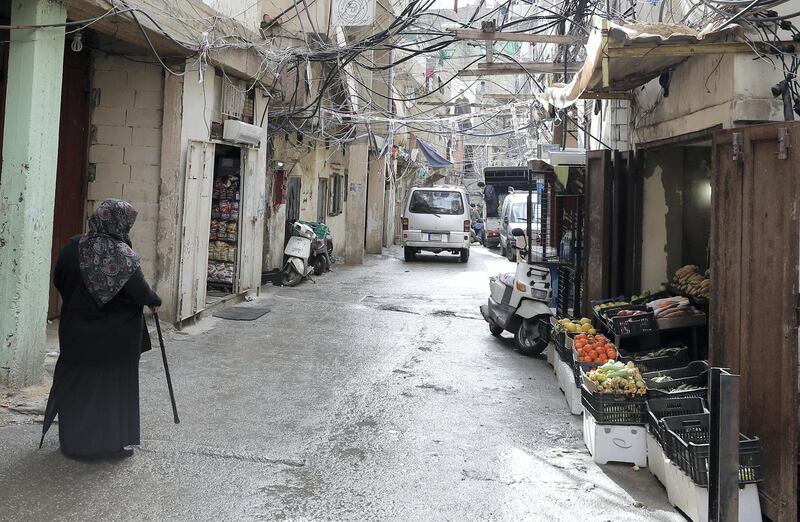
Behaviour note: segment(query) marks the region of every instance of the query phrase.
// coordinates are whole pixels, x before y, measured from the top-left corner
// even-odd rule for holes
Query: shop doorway
[[[209,235],[206,305],[210,305],[230,294],[234,293],[239,252],[241,196],[241,148],[219,144],[215,148],[214,169],[212,182],[211,215]]]
[[[263,234],[265,203],[265,170],[261,171],[257,168],[258,149],[246,146],[190,140],[187,152],[187,161],[182,214],[183,234],[180,260],[177,321],[182,321],[229,297],[250,291],[259,291],[263,249]]]

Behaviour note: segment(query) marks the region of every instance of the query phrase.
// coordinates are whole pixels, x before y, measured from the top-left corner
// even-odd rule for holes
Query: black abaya
[[[150,339],[144,323],[143,306],[160,306],[161,301],[145,282],[142,272],[138,269],[117,295],[100,308],[85,287],[79,267],[78,236],[61,251],[55,270],[55,285],[63,299],[59,328],[60,353],[45,416],[45,433],[57,413],[59,418],[59,438],[62,451],[67,454],[84,456],[118,451],[125,446],[139,444],[139,414],[138,365],[140,353],[151,348]]]

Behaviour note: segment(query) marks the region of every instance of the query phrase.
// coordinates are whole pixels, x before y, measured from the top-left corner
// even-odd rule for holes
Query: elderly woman
[[[63,300],[59,328],[60,356],[57,363],[46,412],[42,439],[57,413],[59,420],[60,450],[66,455],[76,457],[128,457],[134,452],[129,446],[140,443],[138,372],[139,355],[152,347],[142,312],[145,305],[155,312],[162,302],[146,282],[140,267],[140,257],[132,248],[129,233],[138,214],[129,202],[109,198],[101,204],[89,221],[89,233],[73,238],[60,254],[55,269],[55,285]]]

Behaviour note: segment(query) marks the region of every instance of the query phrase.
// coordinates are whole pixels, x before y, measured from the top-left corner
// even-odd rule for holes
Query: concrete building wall
[[[224,15],[233,18],[244,26],[252,31],[258,31],[261,18],[261,13],[260,2],[252,0],[202,0],[205,4]]]
[[[715,56],[693,57],[676,68],[672,74],[669,97],[664,98],[657,79],[648,83],[644,90],[637,90],[636,100],[631,111],[632,143],[644,143],[704,130],[719,125],[726,128],[752,123],[783,120],[783,110],[782,101],[773,97],[769,88],[783,78],[782,72],[765,60],[753,60],[753,55],[737,55]],[[605,121],[606,126],[612,125],[610,121]]]
[[[344,176],[347,167],[342,149],[334,146],[326,148],[323,140],[318,140],[313,137],[304,137],[303,144],[298,146],[296,134],[275,137],[275,158],[284,162],[289,169],[288,176],[299,177],[301,181],[300,208],[300,220],[316,221],[320,178],[328,180],[328,207],[330,211],[330,193],[333,189],[331,177],[335,173]],[[334,256],[341,258],[345,256],[345,239],[348,233],[347,222],[347,206],[344,200],[346,189],[343,185],[341,213],[331,216],[329,211],[325,217],[325,222],[329,226],[334,246]],[[286,217],[285,204],[274,210],[267,232],[273,252],[269,255],[272,268],[279,267],[282,261],[283,245],[283,229]]]
[[[91,132],[89,155],[90,180],[87,193],[87,217],[93,212],[98,204],[107,198],[118,198],[130,201],[139,212],[131,237],[135,249],[142,257],[142,269],[148,281],[154,281],[156,273],[156,253],[159,206],[159,195],[164,86],[163,71],[160,66],[145,63],[148,57],[128,58],[95,51],[93,55]]]

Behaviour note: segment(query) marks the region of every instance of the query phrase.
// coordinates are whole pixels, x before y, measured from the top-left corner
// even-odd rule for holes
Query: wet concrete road
[[[595,466],[583,445],[580,418],[571,416],[545,357],[526,358],[513,351],[510,341],[491,338],[477,308],[487,297],[487,275],[512,269],[511,263],[481,248],[474,248],[468,266],[444,255],[407,265],[398,249],[370,259],[364,267],[336,267],[334,272],[295,289],[270,287],[257,305],[268,304],[273,312],[251,323],[208,319],[187,332],[171,334],[168,348],[182,424],[173,425],[158,351],[146,353],[141,364],[142,444],[133,458],[119,462],[86,464],[65,459],[57,449],[57,431],[52,429],[41,451],[36,451],[40,424],[0,426],[0,520],[469,520],[602,521],[683,520],[667,503],[666,494],[646,469],[635,471],[628,465]]]

